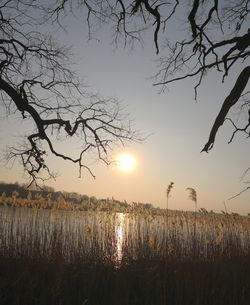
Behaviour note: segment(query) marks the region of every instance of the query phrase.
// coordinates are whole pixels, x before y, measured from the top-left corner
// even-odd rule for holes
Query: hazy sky
[[[165,207],[166,203],[166,188],[171,181],[175,182],[168,208],[190,210],[194,208],[193,203],[188,198],[187,187],[192,187],[196,189],[198,197],[198,206],[217,211],[224,209],[224,201],[229,211],[244,213],[250,213],[250,192],[246,192],[239,197],[230,201],[226,200],[246,187],[244,183],[250,177],[241,178],[243,172],[249,165],[249,141],[239,135],[231,145],[227,144],[232,130],[229,124],[222,127],[219,133],[213,150],[208,154],[200,152],[207,140],[210,129],[224,99],[230,91],[231,87],[237,76],[237,72],[223,84],[218,76],[212,74],[208,75],[199,91],[198,104],[194,100],[193,81],[182,81],[170,86],[168,91],[162,94],[158,94],[159,88],[153,87],[150,78],[156,71],[156,57],[151,35],[146,40],[144,48],[137,48],[131,52],[122,48],[114,51],[114,47],[110,43],[110,39],[105,32],[99,34],[101,42],[95,40],[88,42],[84,35],[83,24],[71,18],[66,33],[61,33],[67,43],[74,45],[74,50],[78,55],[80,59],[77,63],[77,70],[90,86],[93,91],[98,90],[103,96],[116,96],[126,106],[126,110],[135,120],[136,128],[146,135],[151,134],[143,144],[132,144],[124,149],[120,148],[113,152],[115,156],[124,151],[128,152],[134,155],[137,161],[137,166],[135,170],[128,173],[121,172],[117,167],[113,166],[108,167],[100,162],[93,164],[92,168],[96,176],[95,180],[85,171],[81,180],[78,176],[78,168],[70,163],[54,158],[50,160],[51,168],[60,174],[56,181],[46,183],[59,190],[74,191],[99,198],[113,197],[120,200],[150,203],[156,206]],[[16,143],[26,132],[28,124],[12,116],[7,119],[1,116],[0,127],[0,146],[3,151],[6,146]],[[11,182],[24,180],[22,169],[16,164],[12,169],[9,165],[1,169],[0,180]],[[64,147],[64,143],[60,143],[61,147],[69,151],[75,147]],[[237,120],[237,109],[233,117]]]

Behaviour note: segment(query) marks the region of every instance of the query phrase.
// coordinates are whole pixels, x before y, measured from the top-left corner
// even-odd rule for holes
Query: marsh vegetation
[[[242,305],[250,303],[250,217],[233,214],[216,214],[202,209],[198,213],[151,209],[146,205],[134,204],[122,212],[111,208],[107,210],[102,207],[85,210],[65,210],[54,207],[44,209],[36,205],[17,205],[18,201],[5,196],[4,202],[14,201],[12,205],[0,206],[0,304],[41,305],[49,304],[53,305],[76,304],[82,305],[123,304],[161,305],[222,304]]]

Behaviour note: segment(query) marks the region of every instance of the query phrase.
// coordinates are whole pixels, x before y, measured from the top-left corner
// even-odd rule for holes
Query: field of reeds
[[[129,213],[93,211],[66,211],[53,209],[47,210],[22,207],[0,207],[0,305],[6,305],[103,305],[131,305],[135,304],[148,305],[250,305],[250,217],[202,212],[197,213],[168,211],[159,216],[146,209],[135,209]]]

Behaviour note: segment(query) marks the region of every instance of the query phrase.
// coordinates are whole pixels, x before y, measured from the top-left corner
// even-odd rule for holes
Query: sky
[[[159,95],[159,88],[153,86],[151,77],[156,71],[156,56],[152,37],[149,33],[145,40],[145,46],[136,48],[132,51],[121,47],[115,50],[106,31],[100,33],[101,43],[96,40],[87,41],[82,23],[78,20],[71,18],[68,22],[67,33],[58,33],[59,37],[66,35],[68,44],[73,44],[74,53],[78,54],[77,69],[81,77],[85,79],[91,90],[96,90],[105,96],[113,96],[119,99],[135,122],[136,129],[140,130],[148,138],[141,144],[131,143],[128,147],[115,149],[112,154],[116,156],[124,152],[132,154],[136,160],[136,166],[133,171],[125,172],[113,165],[108,167],[100,162],[89,161],[96,178],[95,180],[85,171],[79,180],[77,166],[54,157],[49,158],[49,163],[52,169],[59,173],[56,181],[50,181],[46,183],[56,189],[85,194],[99,198],[112,198],[134,202],[152,203],[155,207],[166,208],[166,189],[170,182],[174,182],[169,203],[169,209],[194,210],[194,203],[189,200],[186,188],[191,187],[197,191],[198,207],[216,211],[225,210],[225,204],[228,211],[243,214],[250,213],[250,191],[246,192],[232,200],[227,200],[238,193],[246,187],[245,181],[249,180],[249,176],[242,179],[242,174],[249,165],[249,141],[240,135],[235,138],[234,142],[228,145],[232,130],[229,124],[225,124],[219,132],[213,149],[208,154],[200,152],[207,140],[212,125],[224,99],[230,91],[237,76],[237,70],[223,85],[219,76],[209,73],[199,91],[198,102],[194,100],[193,80],[178,82],[170,86],[168,90]],[[17,165],[6,164],[3,157],[5,148],[17,142],[28,130],[29,124],[20,120],[15,114],[7,118],[1,115],[0,128],[0,146],[2,153],[0,180],[8,182],[26,182],[21,166]],[[63,143],[58,144],[70,152],[71,148]],[[237,120],[237,108],[233,116]]]

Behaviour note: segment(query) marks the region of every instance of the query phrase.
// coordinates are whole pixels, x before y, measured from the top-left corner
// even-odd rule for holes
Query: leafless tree
[[[154,85],[164,89],[172,83],[190,78],[195,80],[194,89],[196,99],[199,87],[204,83],[205,76],[212,71],[221,76],[221,81],[225,82],[236,76],[235,84],[225,99],[210,131],[209,137],[202,150],[208,152],[212,149],[219,129],[227,120],[235,128],[229,140],[230,144],[237,133],[242,132],[248,137],[250,130],[249,91],[247,87],[250,73],[249,58],[250,33],[249,28],[250,0],[168,0],[53,0],[49,2],[25,0],[5,0],[1,5],[1,31],[3,32],[0,46],[2,60],[0,66],[1,76],[1,87],[4,94],[3,101],[6,101],[6,94],[13,102],[13,97],[6,92],[8,85],[12,87],[22,101],[28,100],[28,105],[35,109],[39,116],[26,107],[25,111],[18,102],[14,102],[18,110],[32,117],[37,127],[38,139],[33,135],[28,138],[31,146],[32,152],[37,157],[42,158],[44,149],[37,153],[38,142],[53,143],[47,140],[49,130],[61,130],[68,135],[76,134],[84,125],[84,131],[88,130],[92,134],[92,139],[97,139],[93,129],[88,128],[90,120],[87,124],[82,117],[77,117],[75,123],[70,123],[61,115],[56,121],[51,119],[52,113],[77,112],[74,107],[78,104],[79,98],[73,98],[72,91],[78,94],[80,89],[74,74],[71,70],[71,63],[67,56],[68,50],[55,44],[49,35],[44,36],[39,33],[40,24],[48,21],[63,26],[64,20],[64,15],[69,13],[80,14],[86,22],[89,39],[97,38],[98,28],[104,25],[108,26],[112,32],[113,42],[118,46],[122,41],[125,46],[133,47],[137,41],[141,43],[145,32],[150,32],[154,43],[159,63]],[[229,111],[236,105],[240,105],[245,119],[239,127],[229,115]],[[126,133],[127,129],[123,126],[108,134],[120,139],[132,139],[135,134]],[[83,137],[86,143],[85,150],[96,147],[99,153],[105,151],[102,139],[90,143]],[[39,90],[53,93],[57,104],[52,107],[50,96],[42,94],[37,98]],[[39,161],[35,170],[45,165]],[[39,14],[44,17],[38,23]],[[79,163],[81,157],[72,161]],[[107,132],[107,127],[100,130]],[[45,114],[48,118],[41,118]],[[97,119],[90,121],[97,123]]]
[[[52,21],[48,13],[48,7],[41,6],[43,1],[23,0],[3,0],[0,4],[0,87],[1,109],[6,111],[6,115],[14,114],[22,119],[32,122],[31,130],[22,146],[9,148],[8,160],[20,159],[25,171],[31,179],[30,184],[37,183],[39,179],[43,180],[53,176],[53,172],[49,168],[47,162],[47,155],[50,154],[79,165],[79,176],[81,176],[82,169],[86,169],[94,177],[92,170],[85,162],[86,153],[96,154],[91,156],[109,164],[109,152],[117,142],[123,144],[127,141],[140,141],[141,139],[131,123],[120,108],[118,101],[112,98],[105,99],[95,94],[89,93],[81,83],[73,69],[71,50],[66,46],[59,44],[53,37],[48,29],[48,20]],[[72,156],[66,151],[59,149],[56,144],[59,139],[64,140],[69,138],[78,138],[80,149],[77,157]]]
[[[110,24],[113,28],[112,36],[114,43],[118,44],[122,38],[124,44],[133,46],[135,42],[141,42],[144,31],[151,31],[157,54],[164,54],[159,57],[159,69],[155,76],[155,86],[161,86],[162,89],[174,82],[190,78],[194,78],[196,82],[194,86],[196,100],[197,96],[197,91],[207,73],[213,71],[221,75],[222,82],[238,73],[234,86],[225,99],[211,129],[207,143],[203,147],[202,151],[208,152],[212,149],[219,128],[227,120],[233,124],[234,132],[229,140],[229,144],[237,132],[244,132],[248,138],[250,130],[249,91],[247,87],[250,74],[250,67],[248,63],[250,51],[250,30],[249,22],[250,0],[194,0],[190,1],[172,0],[102,0],[98,1],[92,0],[57,0],[51,6],[49,11],[50,17],[59,22],[63,19],[63,13],[72,10],[77,6],[83,9],[82,13],[86,19],[89,31],[89,39],[93,38],[99,24]],[[246,113],[247,120],[239,128],[228,115],[229,111],[236,104],[242,103],[242,114]]]

